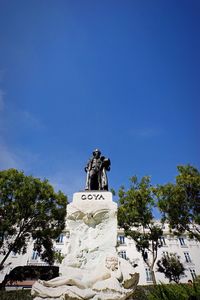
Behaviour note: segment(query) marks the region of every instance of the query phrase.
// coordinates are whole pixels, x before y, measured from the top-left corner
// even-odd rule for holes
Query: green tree
[[[1,288],[3,289],[8,283],[12,285],[13,283],[17,281],[34,280],[40,279],[45,280],[49,280],[59,276],[59,267],[57,266],[18,266],[11,270],[9,274],[6,274],[5,278],[4,279],[2,283],[1,281]]]
[[[155,205],[155,196],[152,188],[150,182],[150,177],[146,176],[139,181],[136,176],[131,178],[131,184],[130,189],[126,191],[124,187],[121,188],[118,193],[119,197],[118,221],[120,227],[124,228],[126,236],[130,236],[136,242],[136,246],[137,250],[141,253],[144,261],[149,268],[152,275],[153,283],[156,284],[156,282],[154,270],[154,266],[157,258],[158,248],[162,245],[160,239],[163,233],[162,229],[155,220],[153,214],[153,209]]]
[[[168,221],[171,228],[174,233],[179,235],[184,232],[187,232],[191,238],[195,238],[200,242],[200,173],[197,169],[189,165],[184,166],[177,166],[179,173],[176,178],[176,182],[174,184],[170,183],[162,186],[157,187],[156,191],[158,198],[158,205],[162,213],[162,218],[163,222]]]
[[[55,250],[54,255],[54,261],[57,263],[61,264],[63,260],[65,257],[61,252],[56,252]]]
[[[163,273],[164,273],[165,277],[169,279],[169,282],[173,281],[177,283],[179,283],[180,279],[180,276],[185,274],[184,273],[185,269],[183,265],[180,261],[180,256],[179,256],[175,253],[166,253],[168,254],[164,254],[160,260],[158,260],[157,265],[158,266],[157,271]]]
[[[51,264],[54,260],[53,239],[57,238],[64,228],[65,224],[66,207],[67,203],[67,197],[61,192],[55,193],[53,188],[45,178],[42,182],[40,179],[29,176],[25,176],[24,173],[15,169],[7,169],[9,170],[0,171],[0,250],[4,253],[4,257],[0,263],[0,269],[2,269],[6,260],[12,252],[25,254],[30,237],[34,239],[34,250],[39,252],[41,259]]]

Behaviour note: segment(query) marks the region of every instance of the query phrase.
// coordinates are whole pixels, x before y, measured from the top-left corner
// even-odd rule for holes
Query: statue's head
[[[98,149],[95,149],[93,152],[93,156],[97,157],[98,159],[100,157],[101,153],[102,152]]]

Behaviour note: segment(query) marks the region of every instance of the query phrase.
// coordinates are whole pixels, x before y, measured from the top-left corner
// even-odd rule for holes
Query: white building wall
[[[6,274],[9,274],[11,270],[18,266],[33,265],[44,266],[48,265],[48,264],[41,260],[38,254],[33,250],[34,248],[34,242],[35,241],[31,240],[28,245],[26,254],[22,255],[23,254],[16,254],[12,252],[11,253],[7,259],[4,265],[4,269],[0,271],[0,282],[2,282]],[[64,231],[57,241],[55,241],[54,245],[55,251],[59,251],[60,252],[64,255],[68,246],[69,242],[69,233],[68,231]],[[1,262],[4,256],[4,255],[1,251],[0,254],[0,260]],[[60,264],[56,263],[53,265],[60,266],[58,265]]]
[[[200,275],[200,244],[198,241],[194,240],[188,238],[187,235],[183,235],[180,237],[175,236],[169,233],[168,227],[166,224],[164,229],[163,227],[163,245],[158,249],[158,253],[157,262],[162,256],[163,252],[176,253],[180,256],[180,260],[183,264],[185,268],[185,275],[181,277],[180,281],[184,283],[191,279],[192,280],[195,275]],[[120,240],[123,241],[123,239],[118,237],[118,252],[121,256],[121,254],[126,255],[126,258],[130,260],[134,264],[138,265],[135,269],[140,275],[139,285],[145,285],[152,284],[151,275],[148,271],[148,267],[143,260],[142,256],[137,250],[135,246],[135,242],[129,238],[125,237],[124,239],[124,243],[120,243]],[[155,262],[154,269],[157,282],[169,283],[168,279],[163,274],[156,271],[157,265]],[[123,237],[123,231],[122,229],[118,231],[118,236]]]
[[[190,279],[192,279],[192,274],[200,275],[200,243],[194,240],[188,239],[186,235],[179,237],[174,236],[169,233],[167,226],[166,226],[163,233],[164,241],[163,245],[158,251],[158,260],[162,255],[163,251],[171,253],[177,253],[180,257],[181,261],[184,265],[186,269],[185,276],[181,278],[181,282],[186,282]],[[135,242],[131,239],[124,236],[124,233],[122,229],[119,229],[118,234],[117,248],[119,255],[124,256],[124,258],[129,259],[133,265],[137,265],[134,270],[139,273],[140,277],[139,284],[144,285],[152,284],[151,275],[148,271],[148,268],[143,259],[141,255],[137,250],[135,246]],[[48,265],[41,261],[39,256],[35,253],[33,251],[34,242],[32,240],[28,245],[26,254],[22,255],[11,253],[5,264],[5,268],[0,271],[0,281],[4,280],[4,276],[17,266],[32,265]],[[61,252],[63,255],[67,253],[67,249],[69,245],[69,231],[65,231],[59,239],[55,243],[55,250]],[[168,279],[166,279],[162,273],[155,272],[157,282],[161,281],[162,282],[168,283]],[[2,260],[4,255],[0,252],[0,259]],[[156,270],[157,266],[155,262],[154,270]]]

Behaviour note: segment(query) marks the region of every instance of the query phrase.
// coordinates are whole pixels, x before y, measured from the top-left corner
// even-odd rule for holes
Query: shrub
[[[30,290],[20,290],[16,291],[0,291],[0,299],[3,300],[31,300],[33,299],[31,295]]]
[[[194,299],[191,297],[196,297],[195,300],[200,300],[200,286],[195,284],[192,286],[190,286],[186,284],[178,284],[180,285],[175,284],[171,284],[167,285],[163,284],[158,285],[153,288],[148,295],[147,299],[150,300],[185,300]]]

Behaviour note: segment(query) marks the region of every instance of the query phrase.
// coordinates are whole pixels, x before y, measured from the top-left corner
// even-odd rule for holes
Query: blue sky
[[[153,0],[107,1],[28,0],[0,0],[0,169],[16,168],[40,178],[48,178],[55,188],[64,191],[70,198],[74,192],[84,189],[85,181],[84,167],[93,150],[98,147],[106,157],[110,157],[112,163],[109,178],[110,187],[117,190],[122,184],[128,186],[131,175],[151,175],[153,184],[173,181],[177,173],[176,165],[189,163],[199,168],[200,164],[199,120],[200,108],[199,100],[200,90],[200,1]]]

